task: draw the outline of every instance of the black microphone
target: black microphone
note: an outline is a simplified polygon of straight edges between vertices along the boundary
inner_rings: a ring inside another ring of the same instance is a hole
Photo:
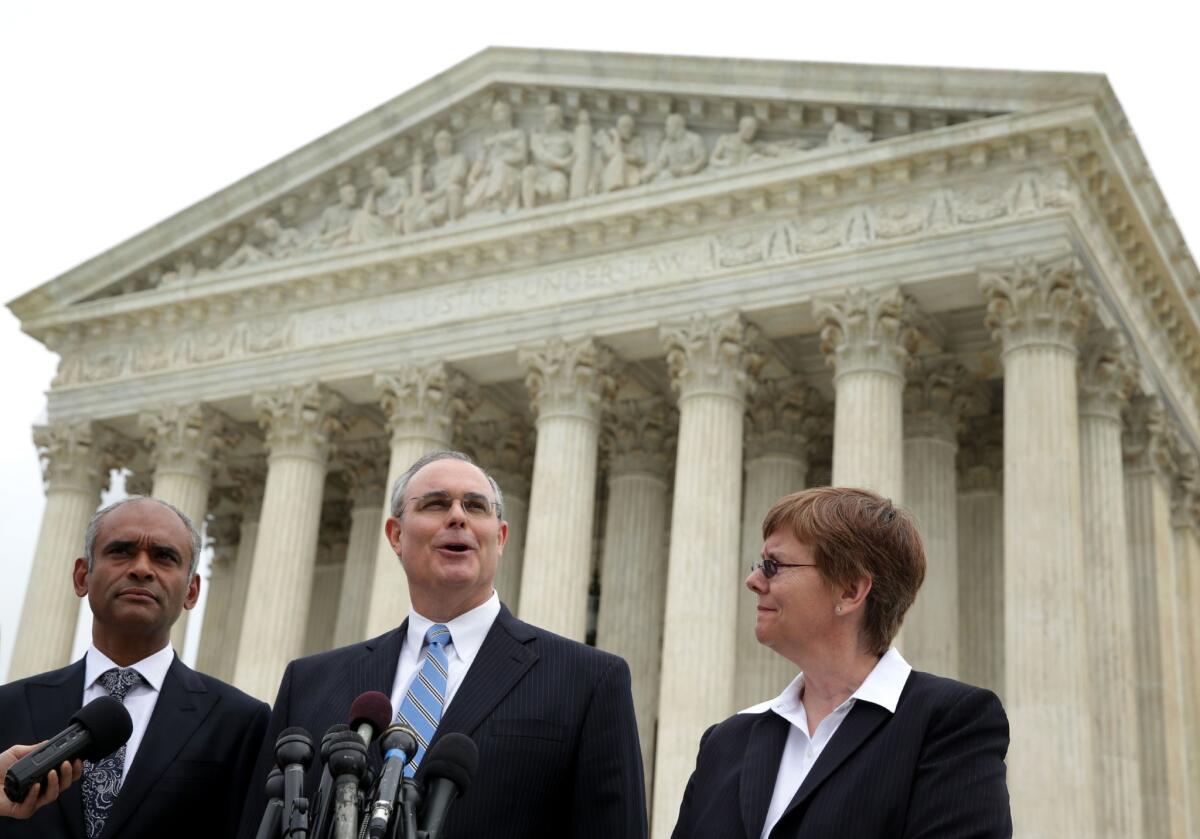
[[[426,790],[426,801],[423,816],[423,830],[427,839],[438,839],[450,807],[456,798],[465,795],[469,788],[478,763],[478,749],[474,741],[467,735],[457,732],[448,732],[433,743],[421,762],[418,781],[423,782]]]
[[[380,740],[380,747],[384,754],[384,766],[369,824],[369,836],[373,839],[383,839],[386,832],[403,776],[403,770],[417,750],[417,741],[415,732],[407,725],[395,724],[385,729]]]
[[[97,761],[109,756],[127,741],[132,731],[132,721],[122,702],[110,696],[101,696],[90,702],[70,717],[70,725],[43,745],[14,763],[6,772],[4,783],[5,793],[12,802],[22,802],[35,783],[44,783],[49,772],[58,768],[64,762],[80,758],[92,761]]]
[[[300,727],[292,727],[284,730],[277,739],[275,750],[276,763],[283,773],[284,787],[283,826],[283,837],[301,836],[306,838],[308,830],[308,800],[304,796],[304,775],[314,755],[311,737],[306,730]]]
[[[330,839],[356,839],[359,831],[358,808],[358,791],[360,782],[367,768],[367,748],[356,733],[348,730],[339,734],[331,744],[326,767],[335,779],[333,816],[330,825]]]
[[[284,788],[283,774],[278,767],[273,767],[268,775],[266,783],[266,794],[268,801],[255,839],[278,839],[282,820]]]
[[[389,725],[393,718],[393,710],[389,697],[378,691],[368,691],[358,696],[352,704],[348,720],[350,727],[356,730],[366,746],[370,746],[373,739]]]
[[[328,834],[328,825],[332,810],[333,778],[328,766],[330,749],[334,741],[342,734],[350,732],[350,726],[344,723],[336,723],[330,727],[322,737],[320,756],[323,767],[320,784],[312,806],[313,815],[311,834],[315,839],[322,839]]]

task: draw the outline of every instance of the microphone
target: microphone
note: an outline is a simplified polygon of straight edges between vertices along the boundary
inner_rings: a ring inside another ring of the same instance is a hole
[[[271,768],[266,781],[266,794],[268,801],[255,839],[279,839],[283,807],[284,786],[283,775],[279,767]]]
[[[428,839],[438,839],[450,807],[456,798],[465,795],[469,788],[478,763],[478,749],[474,741],[467,735],[457,732],[448,732],[433,743],[420,764],[420,774],[427,791],[423,830]]]
[[[6,772],[4,783],[5,794],[15,803],[22,802],[35,783],[44,783],[49,772],[59,767],[65,761],[72,761],[78,758],[97,761],[111,755],[127,741],[132,731],[132,721],[122,702],[110,696],[101,696],[84,706],[70,718],[70,725],[43,745],[14,763]]]
[[[350,732],[349,725],[342,723],[336,723],[329,728],[322,738],[320,756],[323,767],[320,784],[312,808],[313,815],[311,835],[318,838],[326,836],[331,810],[331,797],[333,790],[333,779],[328,765],[331,746],[340,734]]]
[[[385,729],[380,740],[380,747],[384,754],[384,766],[369,824],[369,839],[383,839],[386,832],[403,776],[403,769],[417,751],[417,741],[415,732],[406,725],[394,724]]]
[[[331,825],[330,839],[356,839],[359,830],[358,815],[358,787],[367,767],[367,748],[355,733],[348,730],[338,734],[331,744],[326,767],[335,779],[334,804],[334,813]]]
[[[351,707],[348,721],[351,728],[355,729],[366,746],[370,746],[374,737],[387,728],[393,718],[393,710],[389,697],[378,691],[367,691],[356,698]]]
[[[275,754],[277,765],[283,773],[284,787],[284,803],[283,807],[284,837],[290,837],[298,833],[302,838],[308,835],[308,800],[304,796],[304,775],[314,755],[311,737],[306,730],[300,727],[290,727],[281,732],[276,741]]]

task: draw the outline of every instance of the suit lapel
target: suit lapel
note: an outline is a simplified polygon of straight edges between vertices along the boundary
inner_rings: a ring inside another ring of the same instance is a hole
[[[116,836],[158,779],[175,759],[219,700],[218,696],[208,692],[202,681],[176,657],[169,668],[146,731],[105,825],[104,836]]]
[[[790,728],[790,722],[774,713],[769,711],[762,714],[752,727],[741,763],[740,782],[739,786],[741,814],[748,839],[758,839],[761,834],[773,793],[782,755]]]
[[[26,693],[34,733],[38,741],[49,739],[67,727],[70,717],[81,708],[84,689],[85,658],[67,667],[38,677],[27,684]],[[85,835],[81,789],[82,784],[76,781],[59,799],[56,805],[61,813],[71,837],[82,839]]]
[[[518,620],[502,605],[501,610],[451,703],[446,709],[433,741],[449,730],[471,735],[497,705],[511,690],[537,660],[540,656],[526,645],[536,637],[530,627]]]
[[[857,750],[876,729],[893,715],[888,710],[871,702],[856,701],[854,706],[824,749],[781,817],[780,823],[802,803],[852,754]]]

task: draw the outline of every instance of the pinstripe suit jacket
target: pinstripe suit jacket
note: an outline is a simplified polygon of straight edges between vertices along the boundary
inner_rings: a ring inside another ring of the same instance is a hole
[[[1009,739],[1007,718],[996,696],[992,692],[913,670],[901,694],[895,713],[863,700],[856,703],[828,743],[770,835],[771,839],[929,839],[936,837],[994,839],[1013,836],[1004,761]],[[701,740],[696,769],[688,783],[672,839],[760,839],[790,724],[771,710],[756,714],[738,714],[709,729]]]
[[[512,839],[565,838],[642,839],[647,835],[643,774],[628,669],[623,659],[522,623],[503,607],[441,721],[434,740],[451,730],[469,735],[479,747],[479,764],[469,793],[452,806],[443,836],[449,839]],[[331,725],[346,721],[351,704],[362,693],[371,689],[390,694],[407,623],[373,640],[291,662],[285,672],[250,791],[241,837],[252,838],[264,809],[263,783],[272,764],[273,744],[280,730],[296,725],[308,730],[316,743]],[[305,780],[310,798],[319,784],[320,770],[315,760]]]

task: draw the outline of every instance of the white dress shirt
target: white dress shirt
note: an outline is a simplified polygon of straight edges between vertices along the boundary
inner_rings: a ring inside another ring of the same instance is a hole
[[[169,644],[156,653],[131,665],[146,682],[131,687],[125,696],[124,705],[132,720],[132,732],[126,743],[126,750],[121,779],[123,785],[148,726],[167,673],[174,659],[174,651]],[[111,669],[120,667],[94,646],[90,646],[86,653],[83,704],[109,694],[97,680],[101,675]]]
[[[500,611],[500,601],[494,590],[491,597],[481,605],[445,623],[450,633],[450,643],[444,646],[448,662],[448,672],[445,704],[443,710],[448,707]],[[413,610],[409,614],[406,635],[402,642],[391,698],[394,714],[399,710],[401,703],[418,671],[426,633],[436,623]]]
[[[856,691],[820,722],[810,737],[806,711],[801,698],[804,684],[804,674],[800,673],[778,697],[751,707],[738,713],[761,713],[770,709],[791,723],[777,774],[773,794],[760,839],[766,839],[787,808],[822,752],[857,701],[867,701],[882,707],[893,713],[912,668],[893,647],[879,661]]]

